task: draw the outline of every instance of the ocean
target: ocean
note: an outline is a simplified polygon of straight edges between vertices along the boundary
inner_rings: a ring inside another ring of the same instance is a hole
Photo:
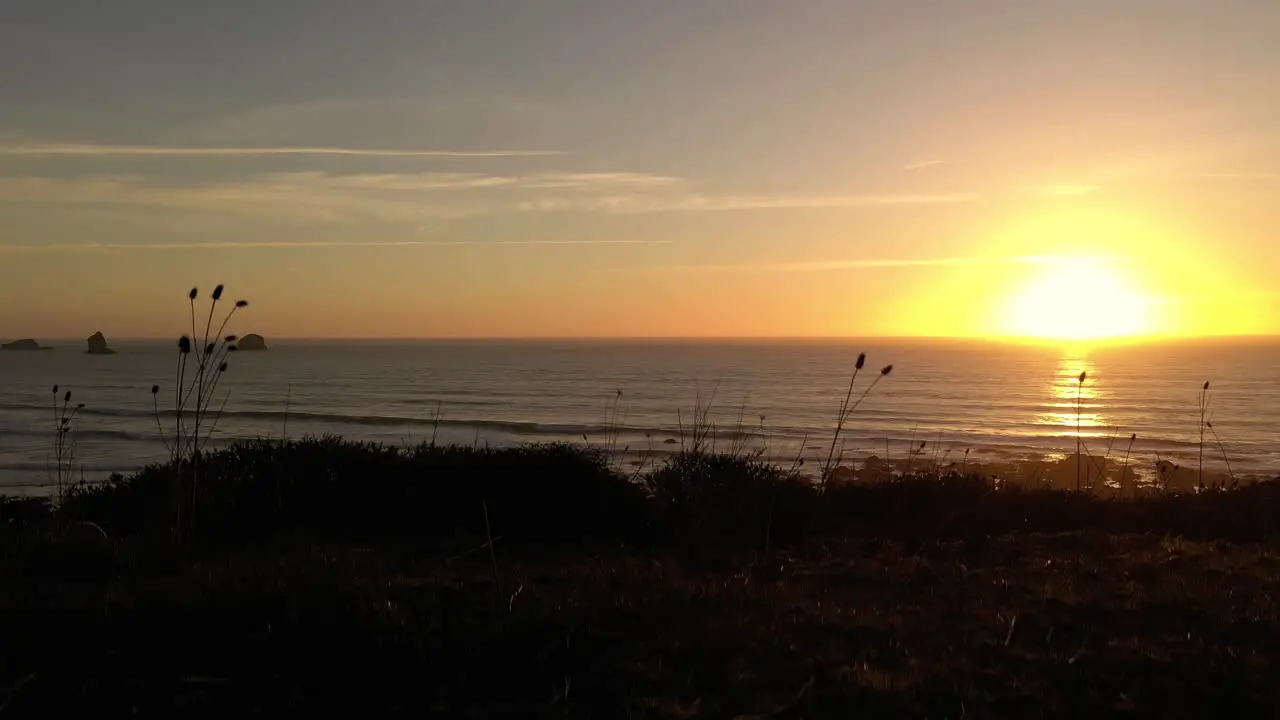
[[[720,449],[741,441],[786,465],[803,456],[809,469],[820,464],[830,446],[831,429],[859,351],[868,353],[854,396],[888,364],[894,366],[851,417],[842,446],[845,458],[908,457],[908,448],[936,464],[1060,458],[1075,452],[1077,427],[1090,454],[1131,454],[1133,465],[1151,466],[1159,459],[1194,464],[1199,448],[1199,394],[1208,380],[1211,422],[1221,444],[1208,435],[1204,463],[1218,471],[1228,461],[1235,476],[1259,477],[1280,472],[1280,341],[1222,340],[1086,350],[1062,350],[980,342],[927,340],[821,341],[633,341],[273,342],[266,352],[234,354],[220,392],[231,392],[213,434],[214,441],[328,435],[393,444],[474,443],[502,446],[539,441],[586,442],[634,458],[655,458],[676,448],[698,405],[708,405]],[[0,351],[0,493],[13,495],[50,493],[54,384],[85,406],[77,422],[74,473],[92,483],[166,459],[149,390],[158,383],[161,409],[173,407],[175,343],[113,342],[118,355],[89,356],[82,343],[68,341],[44,352]]]

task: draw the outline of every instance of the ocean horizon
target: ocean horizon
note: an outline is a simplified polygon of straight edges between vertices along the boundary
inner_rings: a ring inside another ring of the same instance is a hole
[[[1076,451],[1077,424],[1088,454],[1131,455],[1134,467],[1149,468],[1161,459],[1186,464],[1199,459],[1199,392],[1210,381],[1210,419],[1219,438],[1205,452],[1205,470],[1248,478],[1280,473],[1280,338],[1224,337],[1070,348],[986,340],[922,338],[765,338],[281,339],[267,338],[268,352],[235,354],[214,408],[230,393],[213,435],[215,445],[245,439],[340,435],[349,439],[403,445],[429,441],[502,447],[529,442],[573,442],[594,445],[636,461],[676,450],[696,404],[709,404],[719,447],[746,446],[784,464],[803,458],[811,469],[825,457],[835,417],[859,351],[868,355],[856,394],[887,364],[895,366],[852,416],[842,445],[847,465],[870,458],[923,456],[930,463],[997,463],[1059,459]],[[78,421],[75,475],[93,483],[166,459],[149,388],[159,384],[160,412],[172,407],[176,348],[170,340],[111,340],[114,356],[89,356],[80,341],[48,339],[52,352],[0,352],[0,494],[41,494],[50,492],[54,384],[85,406]]]

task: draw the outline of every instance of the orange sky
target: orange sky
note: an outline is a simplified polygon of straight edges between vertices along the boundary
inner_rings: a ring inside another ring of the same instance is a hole
[[[253,303],[240,328],[274,337],[535,337],[933,335],[1080,338],[1280,334],[1280,299],[1271,276],[1279,261],[1280,130],[1276,129],[1279,3],[1249,0],[1213,15],[1189,0],[927,3],[930,11],[893,4],[717,2],[651,8],[613,1],[515,7],[481,0],[452,7],[403,6],[364,14],[332,0],[281,4],[274,14],[246,0],[210,6],[179,0],[177,15],[81,8],[75,15],[32,0],[19,0],[0,20],[0,67],[25,67],[23,79],[0,87],[0,337],[164,337],[182,331],[187,288],[221,283]]]

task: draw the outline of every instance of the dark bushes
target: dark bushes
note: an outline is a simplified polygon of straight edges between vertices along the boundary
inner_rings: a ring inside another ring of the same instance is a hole
[[[483,537],[486,506],[494,534],[518,541],[642,540],[648,532],[647,504],[642,489],[611,471],[603,454],[588,449],[551,444],[497,450],[477,447],[425,445],[410,449],[327,438],[282,443],[262,441],[240,443],[202,456],[200,493],[194,516],[194,535],[207,539],[257,539],[280,533],[316,533],[333,537],[411,536],[427,538]],[[152,466],[131,479],[77,492],[65,509],[74,517],[100,520],[123,536],[143,532],[155,519],[154,509],[172,475],[169,466]]]
[[[179,487],[183,513],[198,544],[254,542],[282,534],[324,538],[412,538],[449,544],[484,541],[486,510],[492,534],[505,542],[662,544],[687,550],[751,552],[786,547],[815,537],[856,536],[919,540],[968,539],[1017,532],[1061,532],[1089,529],[1113,533],[1161,533],[1197,539],[1262,540],[1280,533],[1280,483],[1261,483],[1231,491],[1179,495],[1149,494],[1140,499],[1119,501],[1063,491],[998,489],[980,477],[919,475],[871,484],[830,485],[823,493],[797,474],[751,456],[685,452],[675,454],[646,474],[628,478],[613,468],[604,452],[578,446],[551,444],[502,449],[425,445],[406,449],[322,437],[292,442],[246,442],[202,455],[199,490],[192,519],[190,483]],[[55,527],[78,521],[93,521],[115,539],[137,539],[146,547],[159,538],[173,538],[172,466],[153,466],[128,479],[118,477],[103,485],[75,488],[56,511],[47,500],[0,499],[0,511],[11,534],[38,532],[41,523],[56,517]]]
[[[656,522],[669,538],[712,549],[720,549],[726,544],[742,548],[757,549],[794,543],[806,536],[817,493],[813,487],[796,473],[751,456],[682,452],[673,456],[644,478],[653,502]]]

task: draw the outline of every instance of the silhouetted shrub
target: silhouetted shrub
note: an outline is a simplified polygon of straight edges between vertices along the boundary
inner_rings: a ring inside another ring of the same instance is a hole
[[[656,521],[669,538],[683,538],[692,544],[719,548],[726,544],[754,548],[784,545],[799,541],[807,534],[811,512],[817,496],[813,487],[796,473],[752,456],[680,451],[644,477],[655,506]]]
[[[643,538],[648,532],[648,505],[642,489],[611,471],[603,454],[588,448],[551,444],[502,449],[424,445],[409,449],[325,437],[284,443],[264,441],[244,442],[201,456],[201,497],[193,519],[195,536],[206,539],[254,539],[287,532],[313,532],[333,536],[399,535],[432,538],[484,536],[484,508],[487,507],[493,535],[536,541],[578,541],[593,538],[624,540]],[[66,510],[75,517],[100,520],[122,534],[138,534],[162,514],[148,510],[162,508],[163,492],[172,478],[172,466],[152,466],[125,481],[77,491]]]
[[[1089,529],[1112,533],[1160,533],[1196,539],[1260,540],[1280,535],[1280,483],[1264,482],[1229,491],[1177,494],[1148,493],[1137,499],[1116,500],[1065,491],[999,488],[980,477],[923,473],[883,482],[830,485],[823,493],[795,473],[752,456],[687,451],[675,454],[635,482],[614,469],[603,451],[566,444],[544,444],[502,449],[426,444],[408,449],[327,437],[288,442],[244,441],[201,457],[201,492],[192,527],[199,544],[254,542],[283,534],[331,538],[404,537],[444,543],[484,541],[486,508],[492,534],[509,543],[661,542],[669,547],[701,551],[776,549],[814,538],[850,536],[907,540],[971,539],[1020,532],[1062,532]],[[76,486],[56,512],[46,498],[0,498],[0,520],[12,536],[32,538],[78,520],[96,522],[113,537],[161,547],[172,528],[173,466],[156,464],[127,479],[117,476],[100,485]]]

